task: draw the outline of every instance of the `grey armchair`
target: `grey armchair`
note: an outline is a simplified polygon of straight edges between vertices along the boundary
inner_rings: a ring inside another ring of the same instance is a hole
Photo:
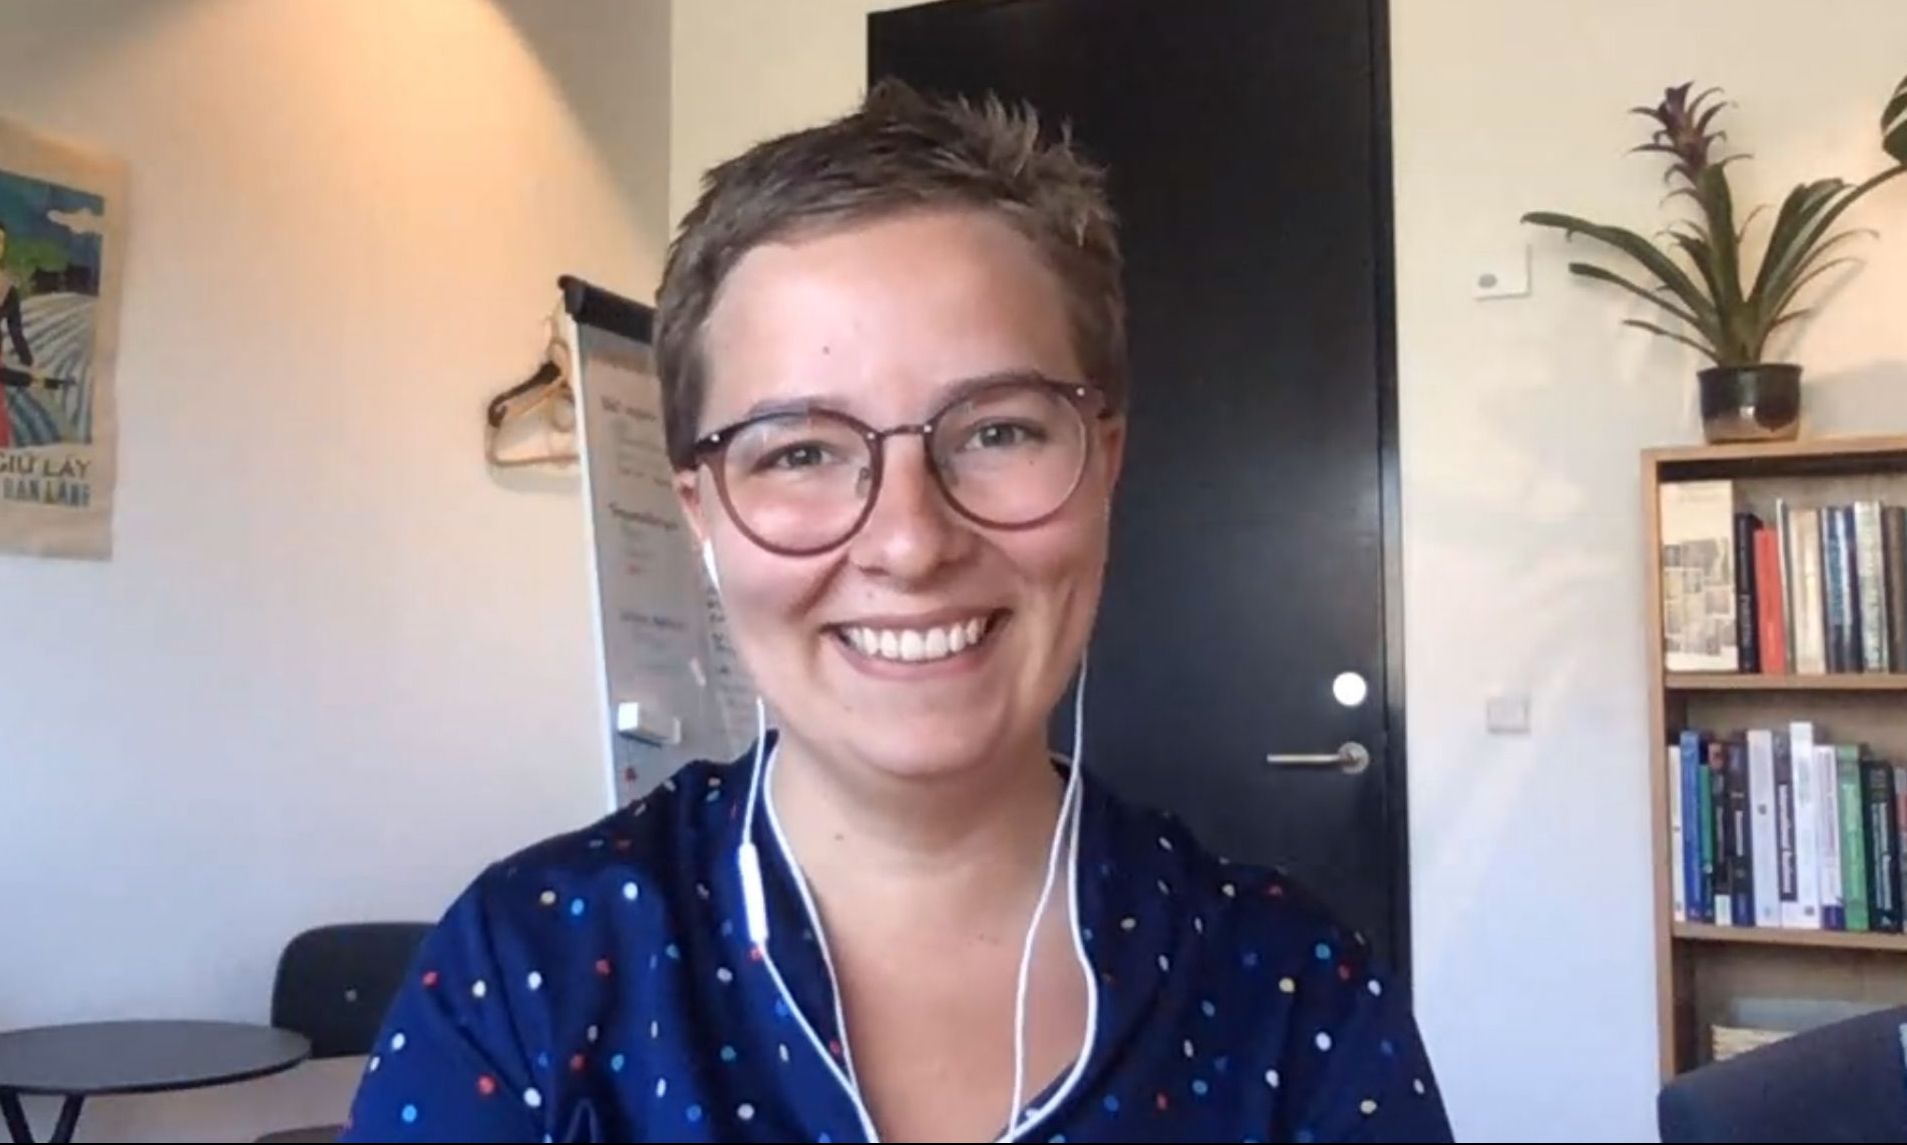
[[[1662,1142],[1907,1142],[1907,1007],[1869,1014],[1809,1030],[1748,1053],[1685,1073],[1665,1086],[1658,1098],[1658,1123]]]

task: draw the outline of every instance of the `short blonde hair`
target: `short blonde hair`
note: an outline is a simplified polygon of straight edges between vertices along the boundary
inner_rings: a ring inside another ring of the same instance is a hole
[[[994,97],[980,103],[930,98],[896,80],[884,80],[869,91],[859,109],[832,122],[767,140],[705,173],[700,198],[683,220],[669,253],[658,297],[655,345],[669,455],[677,469],[691,468],[708,384],[701,336],[726,276],[752,248],[806,229],[837,227],[913,209],[962,206],[998,212],[1032,242],[1063,285],[1077,354],[1091,381],[1104,389],[1109,409],[1122,409],[1128,380],[1122,257],[1102,170],[1074,149],[1068,130],[1046,139],[1033,108],[1010,108]]]

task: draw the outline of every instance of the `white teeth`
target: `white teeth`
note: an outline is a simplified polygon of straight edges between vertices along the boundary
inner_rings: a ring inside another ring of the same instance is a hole
[[[964,622],[924,630],[904,629],[877,630],[870,627],[850,627],[840,630],[850,645],[865,656],[911,663],[934,661],[958,654],[978,644],[986,633],[987,625],[985,618],[975,618]]]

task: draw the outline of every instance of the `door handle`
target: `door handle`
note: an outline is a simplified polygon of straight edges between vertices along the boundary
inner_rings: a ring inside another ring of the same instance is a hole
[[[1267,764],[1285,767],[1335,767],[1347,774],[1358,774],[1367,769],[1371,762],[1371,752],[1360,743],[1353,741],[1342,745],[1333,753],[1266,754]]]

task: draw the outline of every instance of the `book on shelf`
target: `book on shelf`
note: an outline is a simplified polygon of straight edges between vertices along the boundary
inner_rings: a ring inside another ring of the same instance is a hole
[[[1666,746],[1673,919],[1721,926],[1901,934],[1907,911],[1907,886],[1903,886],[1903,855],[1907,853],[1907,768],[1879,758],[1863,743],[1838,742],[1812,720],[1724,733],[1691,727]]]
[[[1766,515],[1742,507],[1734,481],[1694,480],[1663,483],[1659,493],[1664,659],[1667,672],[1711,672],[1768,675],[1907,674],[1907,507],[1871,499],[1804,505],[1779,497]]]

